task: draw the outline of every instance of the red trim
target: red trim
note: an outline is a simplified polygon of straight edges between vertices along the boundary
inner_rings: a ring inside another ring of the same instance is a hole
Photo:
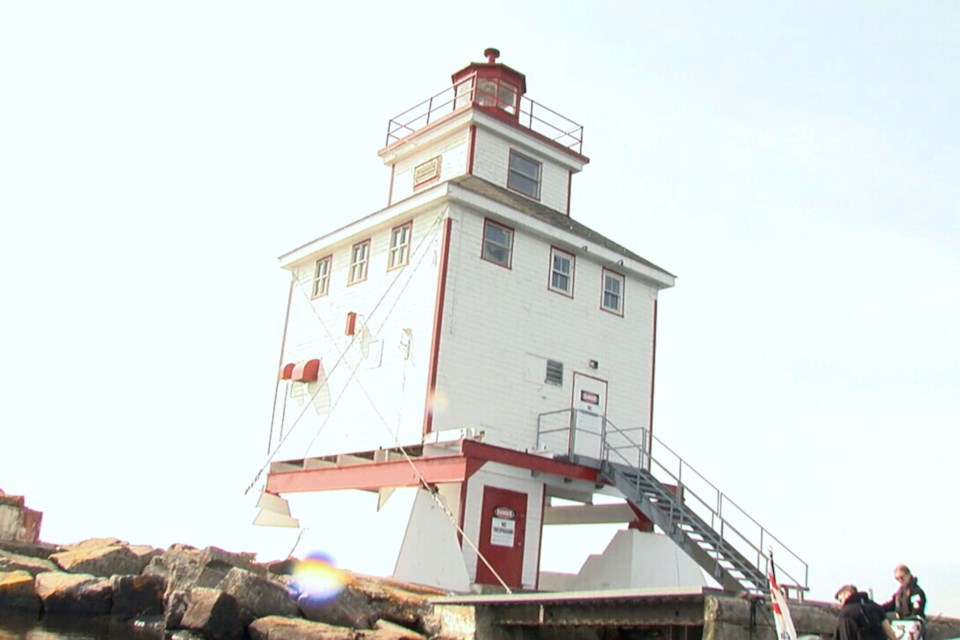
[[[566,213],[569,217],[571,207],[572,185],[572,172],[568,170],[567,175],[567,181],[568,183],[567,188],[567,192]]]
[[[469,137],[470,136],[468,148],[467,171],[467,175],[473,175],[474,165],[474,157],[475,153],[477,129],[476,125],[470,125],[469,132],[470,130]]]
[[[601,300],[600,309],[603,311],[619,317],[624,317],[625,313],[625,297],[626,279],[625,275],[604,267],[602,268],[601,285]],[[607,273],[615,274],[621,278],[620,307],[619,312],[608,309],[603,304],[605,292],[605,279]]]
[[[458,523],[457,538],[458,542],[462,547],[463,539],[463,530],[464,526],[468,485],[471,479],[467,478],[461,483],[460,494],[460,500],[458,518]]]
[[[350,336],[355,335],[356,325],[357,313],[353,311],[349,311],[346,316],[345,335]]]
[[[415,459],[416,469],[406,460],[340,466],[285,472],[273,472],[268,475],[266,491],[270,493],[290,493],[355,489],[362,490],[374,490],[386,487],[405,487],[421,485],[420,475],[429,484],[460,482],[468,477],[471,460],[459,455]]]
[[[571,253],[554,246],[550,246],[550,255],[548,269],[548,290],[570,298],[574,298],[574,286],[575,266],[576,256]],[[571,270],[569,275],[570,281],[570,290],[569,292],[554,288],[552,285],[553,259],[555,251],[561,253],[570,258]]]
[[[486,261],[499,267],[512,270],[512,258],[516,236],[515,229],[506,225],[492,220],[488,218],[484,218],[484,222],[483,231],[481,239],[481,250],[480,254],[481,260]],[[509,230],[510,234],[510,247],[508,259],[508,264],[504,265],[484,257],[484,247],[486,240],[486,229],[488,223],[503,229]]]
[[[542,485],[541,500],[541,510],[539,526],[539,537],[537,551],[535,578],[534,590],[539,590],[539,581],[543,539],[544,523],[546,500],[546,484]]]
[[[598,469],[555,460],[470,440],[462,440],[460,453],[443,456],[414,458],[412,466],[406,459],[384,462],[362,462],[355,464],[289,471],[275,471],[268,474],[266,491],[275,494],[353,489],[374,490],[386,487],[417,486],[421,484],[421,475],[428,484],[465,482],[488,462],[496,462],[519,468],[562,477],[598,483]],[[463,499],[462,508],[467,503]]]
[[[658,300],[653,300],[653,324],[652,347],[651,377],[650,386],[650,406],[648,432],[652,440],[654,405],[655,371],[656,367],[657,326],[658,312]],[[650,443],[646,443],[648,452],[650,449]]]
[[[281,380],[289,380],[292,378],[294,369],[295,369],[296,365],[295,363],[288,363],[283,366],[279,378]]]
[[[599,470],[556,460],[471,440],[463,440],[462,445],[462,453],[467,456],[481,459],[485,462],[498,462],[508,465],[549,474],[592,482],[597,482]]]
[[[449,217],[444,220],[443,236],[434,313],[433,330],[428,368],[428,381],[424,416],[423,435],[431,433],[433,420],[433,399],[436,387],[439,353],[444,305],[452,221]]]

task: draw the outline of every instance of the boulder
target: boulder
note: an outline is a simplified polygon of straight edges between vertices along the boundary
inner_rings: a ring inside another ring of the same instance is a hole
[[[158,616],[164,614],[164,596],[166,589],[166,580],[161,576],[119,575],[115,575],[110,578],[113,602],[111,614],[115,616],[126,619],[147,616]]]
[[[129,547],[109,544],[98,546],[72,546],[66,551],[50,555],[50,559],[66,572],[80,574],[87,574],[104,577],[115,575],[131,575],[140,574],[147,563],[147,559],[136,554]]]
[[[15,553],[7,551],[0,550],[0,571],[25,571],[29,573],[33,576],[43,572],[57,571],[58,567],[52,562],[48,560]]]
[[[186,609],[180,622],[180,628],[201,632],[205,637],[220,640],[227,640],[239,638],[244,634],[244,626],[241,620],[240,609],[239,605],[234,597],[217,589],[199,587],[190,590]]]
[[[356,575],[351,581],[349,587],[365,596],[377,614],[372,620],[383,619],[430,636],[437,632],[437,623],[433,614],[433,608],[427,597],[445,595],[445,592],[436,589],[383,578],[373,578]]]
[[[255,619],[272,615],[298,617],[300,613],[295,594],[279,581],[252,573],[237,567],[231,569],[219,585],[219,589],[235,598],[241,607],[243,621],[247,625]]]
[[[110,615],[112,604],[112,594],[109,580],[86,574],[73,574],[57,572],[39,573],[35,578],[36,593],[42,601],[45,614],[84,616]]]
[[[163,624],[165,629],[179,629],[184,615],[189,603],[189,593],[186,591],[177,590],[166,592]]]
[[[397,624],[381,619],[374,624],[375,637],[381,640],[426,640],[427,636]],[[370,637],[365,632],[363,637]]]
[[[274,616],[268,616],[255,621],[247,628],[251,640],[354,640],[358,637],[358,633],[350,629],[319,622],[306,620],[301,618],[293,618]]]
[[[374,622],[382,617],[377,608],[373,606],[368,596],[363,592],[354,588],[349,584],[333,598],[318,598],[307,593],[301,595],[297,602],[304,618],[313,621],[326,623],[335,626],[347,627],[355,629],[371,629]]]
[[[216,547],[210,547],[200,550],[187,545],[177,544],[170,547],[167,551],[151,557],[141,574],[162,576],[166,579],[169,591],[187,591],[195,587],[216,588],[233,567],[248,568],[257,574],[265,574],[265,570],[253,563],[253,554],[238,554],[227,552]]]
[[[23,570],[0,572],[0,611],[14,610],[39,615],[42,602],[36,592],[33,574]]]

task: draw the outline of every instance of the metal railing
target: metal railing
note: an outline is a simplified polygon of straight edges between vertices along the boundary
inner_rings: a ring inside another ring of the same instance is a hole
[[[546,138],[555,143],[582,154],[583,127],[555,111],[524,96],[517,96],[517,88],[496,78],[478,78],[476,74],[471,74],[456,84],[436,94],[389,120],[386,138],[386,147],[457,111],[475,106],[501,110],[520,125]]]
[[[768,551],[774,552],[779,583],[803,593],[809,588],[809,565],[672,449],[645,428],[621,429],[606,418],[577,409],[563,409],[538,415],[537,448],[572,458],[576,457],[578,463],[586,464],[591,457],[581,455],[577,449],[582,413],[601,422],[602,444],[598,466],[605,462],[641,469],[662,484],[676,487],[674,494],[677,498],[671,509],[688,510],[705,522],[725,541],[760,570],[767,571]],[[657,446],[657,457],[651,456],[651,448]]]

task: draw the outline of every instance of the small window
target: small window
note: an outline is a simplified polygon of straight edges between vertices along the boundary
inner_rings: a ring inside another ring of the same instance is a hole
[[[513,230],[485,218],[484,225],[484,235],[482,251],[482,258],[507,268],[511,267],[512,256]]]
[[[563,364],[560,362],[547,359],[546,366],[545,383],[558,386],[562,386],[563,382]]]
[[[623,315],[623,299],[625,280],[623,275],[603,269],[603,282],[602,307],[605,310],[619,315]]]
[[[314,275],[312,283],[312,297],[315,298],[327,295],[329,286],[330,269],[332,261],[332,256],[327,256],[316,261],[315,266]]]
[[[411,235],[412,229],[412,221],[393,229],[391,233],[388,266],[388,270],[398,268],[409,264]]]
[[[354,284],[365,280],[367,276],[367,269],[369,253],[370,240],[368,239],[353,246],[351,253],[351,259],[348,280],[348,284]]]
[[[550,274],[549,289],[556,292],[572,297],[573,295],[573,281],[575,257],[571,254],[565,252],[555,248],[551,248],[550,259],[551,263]]]
[[[541,169],[542,165],[538,162],[511,150],[509,158],[509,168],[507,186],[511,189],[538,200],[540,196]]]
[[[512,115],[516,113],[517,90],[512,84],[501,81],[499,82],[498,101],[498,107],[503,110]]]

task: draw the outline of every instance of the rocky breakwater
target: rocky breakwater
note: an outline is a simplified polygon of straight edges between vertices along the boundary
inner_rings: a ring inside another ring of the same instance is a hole
[[[14,546],[0,542],[0,612],[9,611],[37,617],[111,617],[160,631],[177,632],[179,636],[229,640],[248,637],[253,640],[352,639],[464,638],[458,621],[447,621],[430,604],[428,598],[444,594],[431,588],[345,573],[337,588],[318,595],[292,577],[296,559],[267,564],[255,562],[254,554],[229,552],[212,546],[202,549],[176,544],[165,550],[129,544],[115,539],[96,539],[62,546],[39,543]]]

